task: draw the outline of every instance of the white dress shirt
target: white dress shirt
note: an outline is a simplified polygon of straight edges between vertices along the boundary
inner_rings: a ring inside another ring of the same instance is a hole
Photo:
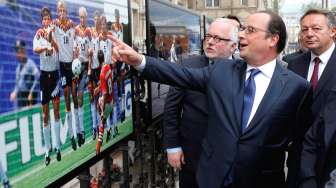
[[[320,65],[319,63],[318,79],[320,79],[321,76],[334,50],[335,46],[334,42],[333,44],[332,42],[332,46],[326,51],[319,56],[315,55],[312,51],[311,54],[311,58],[310,62],[307,76],[307,80],[310,81],[313,73],[314,67],[314,59],[315,57],[319,57],[321,61]]]
[[[255,76],[254,78],[256,86],[256,91],[255,96],[252,107],[249,119],[247,124],[249,127],[249,124],[254,116],[265,94],[270,82],[276,66],[276,59],[273,59],[273,60],[259,67],[253,67],[249,65],[247,65],[246,74],[246,81],[249,77],[251,72],[250,73],[250,69],[256,68],[260,70],[260,73],[256,75]]]

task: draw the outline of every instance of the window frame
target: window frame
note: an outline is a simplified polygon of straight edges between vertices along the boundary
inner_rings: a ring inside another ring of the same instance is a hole
[[[209,6],[208,7],[207,2],[208,0],[206,0],[205,3],[205,8],[219,8],[220,7],[219,4],[220,6],[220,1],[218,0],[210,0],[211,1],[211,5]],[[215,6],[215,1],[219,2],[218,3],[218,6]]]

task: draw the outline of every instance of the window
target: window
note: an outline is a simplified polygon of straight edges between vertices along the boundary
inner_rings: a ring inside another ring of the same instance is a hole
[[[219,0],[206,0],[206,7],[219,7]]]
[[[248,0],[241,0],[241,5],[248,6]]]

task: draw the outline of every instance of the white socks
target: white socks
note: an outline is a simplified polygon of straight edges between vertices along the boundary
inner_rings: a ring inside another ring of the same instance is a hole
[[[76,132],[77,134],[81,133],[80,128],[79,116],[78,109],[75,108],[74,110],[75,120],[76,128]]]
[[[96,129],[98,123],[97,122],[97,116],[96,107],[95,103],[91,103],[91,110],[92,124],[92,128],[95,129]]]
[[[125,111],[125,105],[126,107],[125,100],[125,94],[122,94],[121,103],[121,112]]]
[[[50,141],[51,131],[49,123],[45,126],[43,126],[43,135],[45,144],[44,148],[45,146],[45,152],[46,156],[49,156],[49,151],[51,147]]]
[[[72,119],[71,110],[70,112],[66,112],[66,119],[69,131],[70,138],[72,138],[74,134],[73,132],[72,125]]]
[[[83,132],[84,132],[84,128],[83,121],[84,123],[83,116],[83,107],[79,107],[78,111],[79,121],[80,131]]]
[[[61,142],[60,139],[60,124],[59,120],[57,121],[55,120],[54,128],[55,132],[56,140],[56,147],[54,148],[59,149],[60,149]]]

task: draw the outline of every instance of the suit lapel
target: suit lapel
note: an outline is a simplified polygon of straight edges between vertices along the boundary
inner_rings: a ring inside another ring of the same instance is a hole
[[[235,130],[238,134],[239,135],[241,131],[241,123],[243,107],[243,100],[242,100],[244,97],[244,88],[246,72],[246,63],[240,61],[236,63],[238,64],[237,65],[232,73],[232,88],[236,88],[234,91],[232,98],[233,108],[234,106],[235,119],[236,123],[234,127]]]
[[[336,48],[335,48],[327,64],[327,65],[324,70],[318,82],[316,89],[313,94],[314,98],[317,96],[324,87],[325,84],[329,82],[327,81],[331,79],[330,78],[334,77],[334,75],[336,71],[336,65],[334,61],[336,61]]]
[[[307,79],[307,78],[309,67],[311,57],[311,53],[310,52],[306,52],[306,53],[302,55],[302,62],[295,62],[298,67],[297,71],[297,75],[298,74],[302,77],[306,79]]]
[[[247,129],[245,132],[246,135],[261,119],[265,117],[265,114],[269,114],[268,113],[273,105],[277,100],[277,99],[282,93],[285,87],[284,87],[287,80],[285,75],[288,73],[284,72],[284,69],[279,65],[278,61],[277,63],[274,72],[268,87],[262,100],[258,107],[258,108]]]

